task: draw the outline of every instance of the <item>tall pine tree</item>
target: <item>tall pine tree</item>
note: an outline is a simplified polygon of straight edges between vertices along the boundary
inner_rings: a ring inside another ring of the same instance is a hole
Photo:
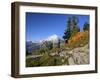
[[[89,31],[89,23],[87,22],[85,22],[83,28],[84,31]]]
[[[71,18],[69,17],[68,16],[67,27],[65,30],[63,38],[67,43],[68,40],[71,36],[71,27],[70,29],[71,23]]]
[[[72,25],[72,32],[71,36],[74,36],[78,31],[79,33],[80,29],[78,25],[78,21],[79,23],[78,17],[74,16],[73,15],[72,20],[71,25],[72,23],[71,27]]]
[[[67,25],[67,29],[66,27],[63,38],[66,42],[67,44],[67,42],[71,36],[74,36],[78,31],[79,33],[80,29],[78,25],[78,17],[74,16],[70,17],[68,17]]]

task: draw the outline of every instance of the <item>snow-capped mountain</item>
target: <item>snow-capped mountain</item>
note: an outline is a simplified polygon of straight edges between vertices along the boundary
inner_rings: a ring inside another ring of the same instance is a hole
[[[45,39],[37,41],[33,41],[33,43],[40,43],[41,44],[45,41],[49,41],[53,42],[51,41],[55,42],[59,40],[60,38],[55,34],[52,35]]]
[[[58,44],[60,40],[61,43],[63,40],[55,34],[53,35],[52,35],[45,39],[39,41],[35,41],[31,42],[33,41],[26,42],[26,50],[30,53],[32,53],[32,51],[40,48],[46,45],[45,42],[47,42],[49,47],[50,42],[51,43],[53,43],[53,46]]]
[[[58,42],[58,41],[60,38],[55,34],[51,36],[44,40],[49,41]]]

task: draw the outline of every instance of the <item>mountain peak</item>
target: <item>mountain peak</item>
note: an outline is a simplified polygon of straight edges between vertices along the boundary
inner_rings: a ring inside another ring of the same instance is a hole
[[[55,34],[50,36],[45,40],[50,41],[58,40],[60,38]]]

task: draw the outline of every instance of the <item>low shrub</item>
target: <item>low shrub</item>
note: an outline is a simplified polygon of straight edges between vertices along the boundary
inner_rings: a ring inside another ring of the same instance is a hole
[[[83,32],[79,32],[74,36],[69,39],[68,42],[67,46],[71,48],[79,47],[83,46],[89,42],[89,32],[87,31]]]

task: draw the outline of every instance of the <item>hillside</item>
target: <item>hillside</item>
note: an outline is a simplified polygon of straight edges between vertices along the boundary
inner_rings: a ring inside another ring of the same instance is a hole
[[[68,40],[68,42],[67,46],[71,48],[74,48],[83,46],[87,44],[88,44],[89,40],[89,32],[87,31],[83,31],[85,32],[78,32]]]
[[[69,40],[68,39],[68,43],[62,44],[59,48],[57,47],[52,47],[50,50],[49,47],[45,47],[35,51],[33,51],[32,55],[28,56],[27,55],[26,62],[27,64],[26,65],[27,67],[40,66],[50,66],[65,65],[74,65],[85,64],[89,64],[89,32],[87,31],[83,31],[85,32],[77,32],[75,35],[71,36]]]

